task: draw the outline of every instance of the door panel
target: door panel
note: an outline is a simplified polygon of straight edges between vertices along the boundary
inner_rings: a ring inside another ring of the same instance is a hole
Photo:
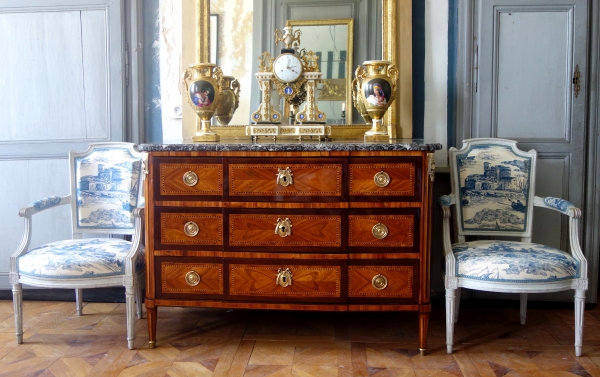
[[[477,0],[474,16],[475,29],[473,114],[470,137],[496,137],[516,140],[520,149],[526,150],[535,149],[539,153],[536,177],[536,195],[562,197],[582,208],[584,199],[586,146],[585,142],[587,61],[588,0]],[[564,249],[568,246],[568,218],[546,210],[535,209],[533,241]],[[550,295],[531,295],[533,300],[555,300],[572,301],[572,292]],[[572,78],[577,69],[580,76],[580,90],[576,93]],[[498,294],[478,292],[474,296],[506,298]]]
[[[499,11],[498,61],[497,108],[496,114],[497,136],[503,138],[554,139],[558,141],[565,141],[570,121],[569,116],[570,90],[569,77],[572,55],[569,30],[572,22],[572,9],[566,9],[562,12],[528,11],[516,11],[508,7],[505,11]],[[529,116],[534,108],[536,117]]]
[[[0,190],[3,194],[0,200],[0,227],[4,235],[0,250],[0,289],[8,288],[9,257],[17,248],[24,229],[18,210],[32,202],[48,196],[65,196],[69,194],[68,150],[86,150],[88,143],[100,141],[124,141],[124,117],[123,0],[0,0],[0,138],[0,169],[6,178],[0,182]],[[68,205],[34,215],[32,246],[70,237],[71,220]]]

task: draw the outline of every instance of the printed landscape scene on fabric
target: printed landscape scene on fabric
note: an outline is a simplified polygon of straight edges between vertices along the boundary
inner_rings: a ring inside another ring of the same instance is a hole
[[[137,205],[140,181],[141,161],[131,155],[128,149],[100,148],[89,155],[84,157],[79,157],[75,159],[76,170],[77,222],[79,228],[96,229],[133,229],[133,216],[132,211]]]
[[[456,276],[487,281],[522,282],[557,281],[575,278],[579,278],[580,264],[566,252],[547,246],[538,244],[492,240],[480,240],[466,243],[456,243],[452,247],[456,260]]]
[[[509,147],[496,145],[473,146],[467,153],[456,155],[460,189],[458,204],[463,217],[462,226],[465,231],[485,231],[522,232],[526,231],[531,158],[515,155]]]

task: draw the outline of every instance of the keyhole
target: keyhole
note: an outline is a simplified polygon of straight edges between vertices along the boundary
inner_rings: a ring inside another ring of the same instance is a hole
[[[283,283],[286,283],[286,277],[285,276],[283,277],[282,278]]]
[[[284,176],[283,179],[284,182],[287,181],[287,177]]]
[[[282,226],[281,229],[284,233],[286,230],[285,226]]]

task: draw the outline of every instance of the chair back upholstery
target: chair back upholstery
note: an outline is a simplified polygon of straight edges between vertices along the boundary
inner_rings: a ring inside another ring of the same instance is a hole
[[[449,152],[452,190],[456,203],[455,219],[459,236],[472,235],[531,237],[535,183],[536,150],[525,152],[518,149],[515,141],[492,138],[488,139],[466,139],[461,149],[451,148]]]
[[[143,204],[143,186],[141,181],[142,155],[132,143],[111,143],[92,143],[87,150],[82,152],[71,151],[69,155],[71,172],[71,194],[73,233],[134,234],[134,221],[133,210]]]

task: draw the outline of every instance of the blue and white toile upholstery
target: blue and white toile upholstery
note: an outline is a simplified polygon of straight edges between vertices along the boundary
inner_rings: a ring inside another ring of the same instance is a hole
[[[132,143],[95,143],[83,152],[70,151],[69,156],[71,179],[71,194],[63,197],[52,196],[39,200],[20,210],[19,215],[25,219],[25,232],[21,243],[10,259],[10,277],[13,288],[13,300],[17,341],[23,343],[22,284],[42,287],[75,289],[77,314],[82,315],[82,289],[113,286],[124,286],[126,295],[127,329],[128,348],[134,348],[134,326],[136,305],[138,318],[142,317],[142,288],[145,283],[145,257],[143,241],[143,189],[142,155]],[[37,213],[63,205],[71,205],[73,239],[56,241],[29,249],[32,233],[32,216]]]
[[[535,170],[537,153],[533,150],[526,152],[519,150],[513,140],[491,139],[466,139],[461,149],[450,148],[449,152],[452,194],[440,197],[438,201],[443,211],[443,236],[445,263],[446,313],[446,337],[448,353],[452,353],[454,325],[458,317],[461,288],[495,292],[520,293],[521,301],[521,323],[525,324],[527,295],[531,293],[556,292],[575,289],[575,354],[580,357],[582,349],[583,312],[587,287],[587,262],[581,249],[578,237],[578,221],[582,212],[566,200],[551,197],[543,198],[535,196]],[[534,206],[555,210],[569,217],[569,246],[567,251],[531,242]],[[452,244],[450,218],[452,213],[458,242]],[[466,241],[466,236],[485,236],[484,240]],[[506,237],[515,237],[519,241],[508,241]]]

